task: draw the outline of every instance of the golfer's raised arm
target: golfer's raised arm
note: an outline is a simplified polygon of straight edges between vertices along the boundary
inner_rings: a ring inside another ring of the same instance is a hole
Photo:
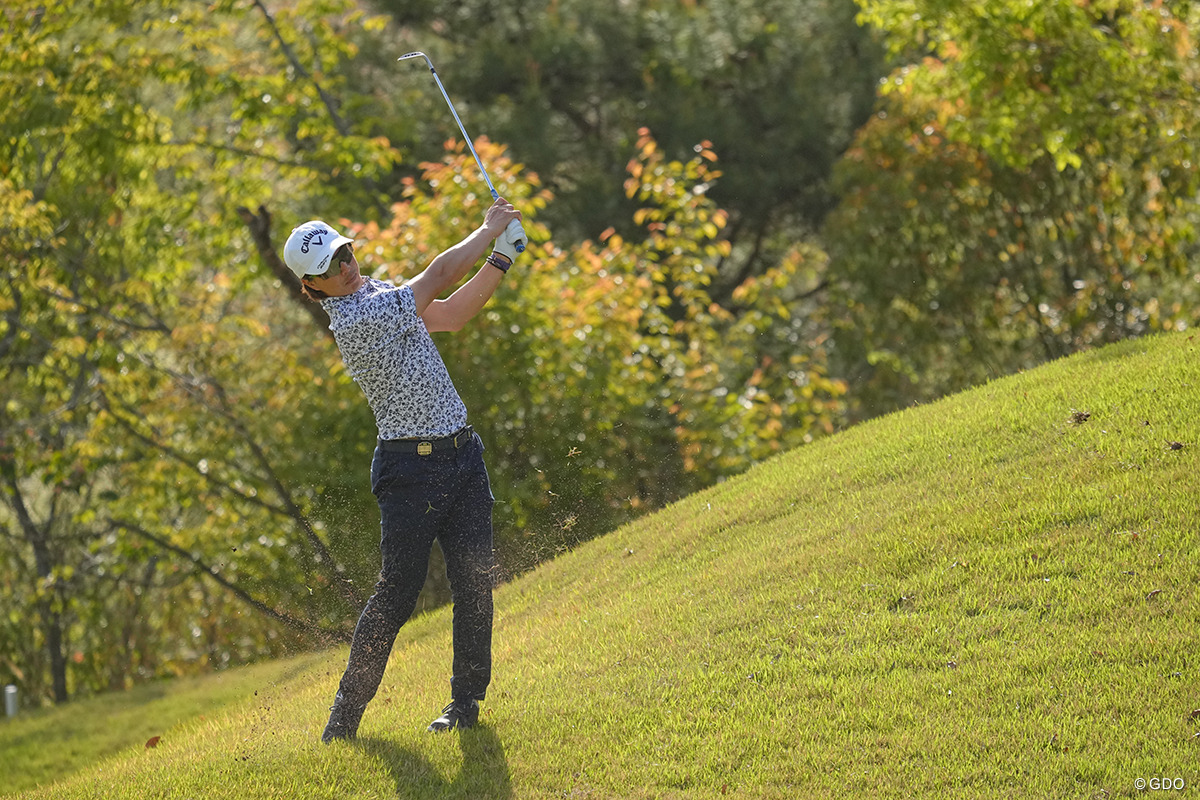
[[[498,287],[505,272],[486,263],[470,280],[445,299],[434,299],[421,315],[429,332],[448,331],[458,331],[482,309]]]
[[[430,303],[461,280],[472,267],[488,252],[494,240],[501,234],[512,220],[520,218],[520,213],[503,198],[499,198],[489,207],[482,225],[457,244],[440,253],[433,260],[425,270],[409,282],[414,294],[417,315],[423,315]]]

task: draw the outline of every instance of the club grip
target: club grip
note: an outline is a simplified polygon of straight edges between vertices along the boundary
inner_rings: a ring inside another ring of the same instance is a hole
[[[520,220],[514,219],[508,225],[505,230],[505,234],[509,242],[511,242],[518,253],[522,252],[526,249],[527,237]]]

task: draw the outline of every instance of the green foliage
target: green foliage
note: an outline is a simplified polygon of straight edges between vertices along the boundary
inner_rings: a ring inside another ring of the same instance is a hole
[[[261,296],[247,290],[246,239],[228,196],[251,203],[315,180],[318,189],[388,169],[395,155],[383,141],[358,135],[349,124],[316,124],[321,115],[335,116],[319,66],[353,54],[341,36],[347,4],[301,4],[273,19],[262,5],[19,2],[6,5],[0,37],[0,99],[7,108],[0,129],[5,294],[0,299],[0,385],[2,389],[0,460],[4,608],[17,609],[0,624],[0,671],[34,700],[126,685],[132,680],[280,652],[302,630],[312,634],[330,626],[326,615],[347,595],[345,578],[308,515],[313,503],[274,459],[273,451],[307,432],[268,427],[250,411],[268,412],[263,396],[302,417],[306,407],[302,368],[291,381],[279,381],[277,367],[312,355],[301,348],[272,363],[266,354],[232,346],[249,332],[263,336]],[[250,614],[223,631],[223,622],[247,614],[246,602],[277,618]],[[334,634],[343,635],[344,613],[337,613]],[[332,480],[307,483],[317,493]]]
[[[860,400],[876,412],[916,399],[926,399],[1087,347],[1157,330],[1196,324],[1198,215],[1193,198],[1200,189],[1200,100],[1197,96],[1196,10],[1188,4],[992,3],[985,9],[938,2],[863,3],[865,20],[886,28],[895,54],[933,53],[897,69],[885,85],[878,112],[862,130],[838,170],[843,203],[824,229],[837,280],[831,319],[838,330],[836,368],[859,387]]]
[[[372,217],[401,156],[379,132],[386,126],[346,64],[380,27],[347,2],[306,2],[273,11],[263,4],[29,4],[6,6],[0,92],[9,112],[0,123],[6,292],[0,300],[0,378],[5,398],[0,456],[1,600],[13,612],[0,621],[0,680],[16,682],[33,703],[241,661],[345,636],[377,568],[376,510],[361,482],[374,438],[372,420],[328,339],[259,272],[235,206],[271,201],[278,216]],[[627,198],[639,206],[640,243],[607,232],[600,243],[554,245],[533,217],[550,202],[533,177],[481,141],[500,188],[528,212],[538,245],[524,258],[525,279],[505,290],[479,330],[442,344],[477,424],[491,439],[504,562],[515,571],[838,424],[843,386],[827,376],[821,351],[807,352],[809,331],[778,299],[813,279],[799,251],[776,270],[725,285],[737,301],[722,307],[712,289],[729,246],[727,217],[706,194],[717,178],[707,144],[688,162],[669,160],[643,132]],[[378,249],[364,258],[416,267],[461,235],[483,208],[473,165],[461,154],[427,166],[378,231]]]
[[[929,54],[925,63],[900,70],[884,86],[884,92],[900,91],[911,82],[919,95],[965,100],[969,108],[947,119],[953,139],[970,140],[998,161],[1019,168],[1029,167],[1042,157],[1051,157],[1059,170],[1082,166],[1086,157],[1100,151],[1122,165],[1130,163],[1118,157],[1120,144],[1130,153],[1144,152],[1154,160],[1142,166],[1173,165],[1187,157],[1186,133],[1195,123],[1194,77],[1196,52],[1191,29],[1198,21],[1193,3],[1146,3],[1135,0],[1025,2],[1009,0],[978,7],[941,0],[860,0],[863,21],[886,31],[893,55]]]
[[[508,144],[515,156],[540,174],[558,199],[546,216],[560,236],[595,236],[611,226],[626,237],[636,234],[628,220],[638,207],[618,192],[627,162],[638,153],[638,129],[648,127],[671,159],[687,159],[694,143],[708,139],[722,156],[725,173],[710,195],[731,217],[724,234],[735,247],[718,288],[719,302],[750,273],[764,273],[788,247],[797,229],[811,230],[835,203],[828,183],[832,166],[868,113],[882,65],[880,49],[854,21],[855,6],[848,0],[720,0],[713,2],[596,3],[583,0],[544,2],[385,2],[379,4],[413,32],[404,37],[414,48],[429,51],[474,136],[483,133]],[[457,134],[450,116],[437,107],[424,121],[423,140],[433,143]]]
[[[28,798],[239,798],[287,794],[313,798],[594,797],[680,798],[1137,796],[1136,780],[1191,778],[1197,733],[1194,632],[1200,621],[1200,536],[1193,521],[1200,436],[1200,363],[1194,336],[1173,333],[1075,356],[941,401],[871,421],[770,461],[552,561],[497,591],[496,675],[478,729],[450,737],[429,736],[424,727],[445,699],[444,673],[452,634],[449,608],[401,630],[396,653],[354,745],[322,747],[317,739],[343,663],[344,649],[279,684],[264,678],[243,704],[179,730],[150,751],[133,752]]]
[[[0,11],[0,398],[0,606],[0,682],[16,681],[35,703],[344,638],[377,568],[376,510],[362,483],[373,442],[373,421],[328,337],[268,278],[251,251],[269,252],[288,226],[248,231],[234,209],[267,205],[275,220],[338,219],[366,241],[365,268],[404,278],[470,229],[487,204],[470,157],[440,145],[461,137],[423,69],[406,76],[393,61],[401,38],[432,54],[471,130],[494,135],[479,148],[500,190],[524,209],[534,244],[473,327],[438,342],[489,450],[503,563],[513,572],[842,425],[846,419],[934,396],[1084,348],[1198,321],[1197,7],[1190,3],[862,0],[861,19],[884,34],[898,67],[882,86],[876,114],[859,130],[879,67],[872,31],[856,29],[846,0],[804,2],[448,4],[431,0],[394,9],[400,30],[351,1],[145,3],[16,0]],[[829,168],[850,143],[832,185]]]

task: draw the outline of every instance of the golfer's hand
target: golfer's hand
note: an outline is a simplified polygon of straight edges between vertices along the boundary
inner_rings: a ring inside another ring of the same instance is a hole
[[[485,222],[486,227],[492,221],[494,212],[496,221],[502,221],[502,226],[499,233],[495,234],[495,244],[493,252],[502,256],[510,263],[514,262],[518,253],[524,250],[525,244],[525,233],[520,223],[521,213],[501,197],[489,208]]]
[[[483,226],[487,231],[489,236],[494,239],[501,235],[511,221],[521,219],[521,213],[508,201],[501,197],[495,200],[486,212]]]

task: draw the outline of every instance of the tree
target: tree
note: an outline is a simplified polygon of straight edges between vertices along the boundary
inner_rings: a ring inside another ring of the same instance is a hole
[[[324,424],[337,413],[308,405],[304,386],[281,384],[275,370],[234,345],[238,331],[259,325],[261,295],[250,290],[253,267],[235,256],[229,269],[214,268],[247,243],[225,191],[251,203],[303,180],[332,193],[340,176],[379,174],[396,157],[386,143],[320,119],[337,114],[323,76],[299,55],[298,35],[327,61],[352,53],[353,44],[335,28],[364,23],[330,16],[347,5],[305,4],[274,17],[260,4],[159,4],[19,2],[3,10],[0,95],[7,109],[0,130],[5,293],[0,298],[0,382],[3,392],[0,487],[5,607],[13,610],[2,629],[3,663],[33,696],[63,700],[73,691],[125,684],[135,669],[156,675],[211,656],[217,663],[275,651],[299,634],[345,636],[344,616],[329,617],[337,598],[358,599],[311,514],[323,489],[339,484],[340,469],[303,484],[304,473],[279,461],[265,427],[252,424],[263,397],[287,404],[295,419],[316,418]],[[270,616],[244,619],[231,635],[210,625],[244,601]],[[297,380],[303,377],[305,350],[289,352]],[[153,629],[112,623],[120,619],[153,620]],[[133,655],[152,649],[151,665]],[[196,577],[222,589],[214,595]],[[289,66],[306,80],[290,80]]]
[[[368,268],[420,268],[438,248],[458,239],[485,202],[471,161],[461,150],[422,166],[404,186],[403,202],[384,206],[403,154],[379,133],[391,124],[349,80],[359,44],[378,34],[378,23],[342,0],[306,2],[275,10],[262,3],[19,2],[5,6],[0,33],[0,149],[0,226],[5,290],[0,300],[0,604],[0,680],[21,682],[28,697],[50,700],[345,638],[376,566],[376,509],[359,482],[374,441],[372,419],[316,317],[290,301],[270,245],[299,218],[342,218],[375,245],[361,254]],[[728,273],[730,215],[707,194],[718,182],[714,147],[703,142],[684,159],[669,157],[645,129],[636,133],[624,197],[638,214],[624,234],[609,230],[583,242],[553,238],[537,218],[552,198],[496,145],[479,141],[497,183],[526,210],[535,245],[477,332],[445,343],[448,362],[482,430],[506,431],[491,443],[503,500],[498,519],[505,564],[514,571],[839,423],[844,385],[829,378],[819,334],[790,304],[820,287],[821,258],[806,248],[788,249],[776,266],[746,277]]]
[[[671,159],[687,159],[695,143],[707,139],[723,157],[723,177],[709,192],[730,217],[723,236],[732,244],[711,289],[722,306],[739,283],[776,265],[798,237],[813,232],[835,202],[828,179],[833,165],[869,112],[882,64],[878,45],[854,20],[855,7],[850,0],[724,0],[702,3],[659,0],[638,3],[552,2],[383,2],[378,3],[401,24],[425,35],[414,45],[430,52],[471,129],[508,144],[516,158],[537,172],[557,198],[545,219],[562,238],[594,238],[611,226],[626,237],[637,232],[630,222],[638,207],[620,192],[627,162],[637,154],[640,127],[648,128]],[[425,115],[413,146],[457,135],[452,119],[440,109]]]
[[[1191,33],[1197,20],[1191,4],[1131,3],[990,3],[986,8],[935,2],[863,2],[864,20],[886,29],[894,56],[902,62],[887,83],[878,112],[864,128],[838,169],[845,200],[824,228],[837,281],[836,307],[846,310],[837,335],[837,362],[855,385],[869,386],[862,396],[872,412],[931,397],[1077,350],[1159,329],[1195,324],[1198,163],[1197,59]]]

